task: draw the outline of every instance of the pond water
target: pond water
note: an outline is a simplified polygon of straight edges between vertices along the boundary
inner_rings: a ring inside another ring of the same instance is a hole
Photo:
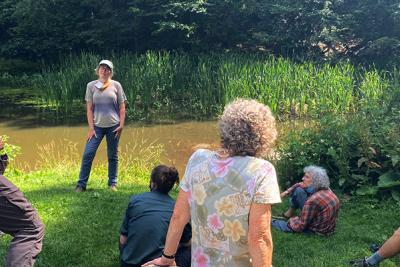
[[[16,89],[5,90],[0,88],[0,135],[6,135],[10,137],[10,143],[17,145],[22,148],[22,152],[16,159],[14,163],[19,169],[30,170],[37,168],[43,147],[50,147],[53,152],[46,160],[53,161],[59,161],[65,153],[69,153],[68,147],[73,146],[75,151],[73,160],[80,162],[86,140],[87,126],[84,109],[74,110],[68,118],[59,118],[57,112],[38,108],[35,98],[29,91]],[[143,148],[153,145],[162,145],[163,152],[161,156],[161,163],[176,166],[182,175],[189,157],[194,151],[196,147],[208,147],[215,150],[219,144],[217,121],[198,122],[194,121],[163,124],[144,125],[128,124],[124,129],[120,143],[121,154],[135,155],[143,155]],[[305,122],[296,120],[278,124],[278,130],[281,134],[292,128],[298,129],[305,126]],[[98,150],[94,164],[105,163],[107,159],[106,152],[106,143],[104,139]]]
[[[139,153],[143,146],[156,145],[162,145],[163,151],[161,158],[161,163],[175,165],[179,171],[183,174],[186,162],[196,146],[200,145],[203,146],[217,147],[219,142],[217,126],[217,122],[212,121],[208,122],[186,122],[170,124],[160,124],[148,126],[128,125],[125,127],[120,140],[120,149],[121,153]],[[87,125],[82,123],[77,125],[37,126],[23,124],[19,125],[17,120],[8,120],[8,122],[0,122],[0,135],[6,135],[10,137],[10,143],[20,146],[23,152],[16,158],[15,163],[17,167],[24,169],[34,169],[40,159],[39,154],[40,148],[52,143],[52,149],[61,153],[66,150],[65,145],[75,143],[80,156],[83,152],[87,130]],[[94,163],[95,164],[107,161],[106,148],[106,141],[105,138],[99,148]],[[53,160],[57,160],[56,156]],[[80,158],[76,159],[80,162]]]

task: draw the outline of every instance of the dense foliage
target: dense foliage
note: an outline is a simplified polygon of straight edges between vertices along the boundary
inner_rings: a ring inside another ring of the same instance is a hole
[[[149,50],[171,50],[182,49],[192,51],[201,51],[225,49],[259,50],[296,57],[335,58],[349,57],[359,62],[373,62],[377,65],[395,64],[400,57],[400,8],[398,0],[342,0],[338,1],[316,0],[297,1],[287,0],[280,1],[230,0],[223,1],[213,0],[118,0],[108,1],[74,0],[69,1],[57,0],[2,0],[0,4],[0,56],[53,60],[57,60],[60,55],[85,51],[104,53],[104,51],[120,51],[143,52]]]
[[[21,149],[19,146],[15,145],[12,144],[8,142],[9,137],[5,135],[0,135],[0,139],[3,141],[4,145],[4,146],[3,150],[0,151],[0,155],[7,154],[8,156],[8,160],[10,163],[21,153]]]
[[[392,101],[386,102],[387,107],[379,109],[366,108],[351,116],[332,115],[326,116],[316,123],[307,125],[302,131],[292,131],[280,140],[278,166],[282,182],[290,184],[301,177],[303,167],[310,164],[316,164],[326,167],[331,177],[333,187],[339,188],[348,193],[362,195],[378,195],[382,197],[389,196],[400,202],[400,107],[398,103],[400,94],[397,90]]]
[[[298,63],[286,59],[254,54],[217,53],[194,56],[186,53],[161,53],[149,52],[143,55],[127,54],[110,57],[116,65],[114,78],[122,83],[129,102],[129,115],[131,119],[148,119],[169,116],[184,118],[211,118],[216,116],[227,102],[237,97],[246,97],[256,99],[269,105],[279,117],[317,117],[326,113],[343,113],[354,112],[364,105],[374,106],[380,103],[384,95],[392,90],[394,70],[390,73],[369,69],[357,68],[347,62],[332,66],[328,64]],[[82,54],[78,57],[65,57],[59,66],[50,67],[35,79],[35,84],[45,102],[56,107],[61,111],[71,111],[75,105],[83,103],[86,83],[96,78],[93,70],[100,58],[93,54]]]

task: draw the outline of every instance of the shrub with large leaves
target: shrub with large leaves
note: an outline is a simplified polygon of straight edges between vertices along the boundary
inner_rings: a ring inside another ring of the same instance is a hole
[[[332,186],[340,189],[346,193],[361,195],[378,195],[383,197],[390,196],[400,202],[400,108],[392,107],[389,111],[372,109],[346,116],[330,115],[326,116],[318,122],[313,124],[309,123],[301,130],[292,130],[282,137],[278,146],[279,158],[277,165],[282,182],[288,184],[300,179],[303,167],[312,164],[320,165],[326,168],[330,176]]]

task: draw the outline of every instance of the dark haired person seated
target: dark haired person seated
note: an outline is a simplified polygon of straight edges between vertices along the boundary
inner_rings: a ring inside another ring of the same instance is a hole
[[[0,137],[0,231],[10,235],[13,237],[8,249],[5,265],[7,267],[30,267],[34,265],[36,258],[41,251],[42,247],[42,242],[44,235],[44,226],[39,217],[38,213],[31,205],[19,189],[6,178],[3,175],[8,163],[8,158],[6,154],[2,155],[1,154],[4,145],[3,141]]]
[[[293,193],[289,210],[283,214],[286,217],[290,217],[288,221],[272,219],[272,226],[276,229],[286,232],[298,232],[315,233],[323,235],[327,235],[332,234],[335,230],[336,224],[336,220],[338,216],[340,205],[339,200],[337,197],[329,187],[330,183],[326,170],[320,167],[311,165],[304,168],[303,182],[291,187],[288,191],[282,192],[281,197]],[[300,216],[292,217],[295,208],[301,208]]]
[[[175,202],[168,194],[176,183],[180,180],[176,168],[160,165],[152,169],[150,185],[150,192],[132,196],[120,231],[120,266],[123,267],[139,266],[162,255],[170,221],[174,208]],[[190,245],[191,235],[191,228],[188,223],[184,229],[179,248],[176,254],[175,261],[179,267],[183,267],[190,266],[191,258],[191,249]]]

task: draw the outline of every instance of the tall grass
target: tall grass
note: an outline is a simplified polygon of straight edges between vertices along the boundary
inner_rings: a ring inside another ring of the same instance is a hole
[[[396,87],[396,69],[391,73],[384,73],[372,68],[368,70],[355,67],[349,63],[344,62],[336,65],[317,64],[309,62],[295,63],[288,59],[278,58],[270,56],[250,54],[209,54],[191,55],[183,53],[149,52],[141,55],[135,54],[114,55],[110,58],[116,66],[114,78],[122,83],[130,104],[129,113],[136,118],[144,118],[164,116],[177,116],[195,118],[208,118],[214,116],[220,112],[225,103],[237,97],[250,97],[268,104],[276,114],[286,116],[316,115],[326,112],[340,113],[357,111],[362,105],[380,105],[389,91]],[[44,70],[36,83],[44,101],[55,106],[63,111],[68,112],[74,108],[74,102],[83,102],[87,82],[96,78],[94,69],[101,56],[84,53],[78,56],[65,57],[58,66],[53,66]]]

